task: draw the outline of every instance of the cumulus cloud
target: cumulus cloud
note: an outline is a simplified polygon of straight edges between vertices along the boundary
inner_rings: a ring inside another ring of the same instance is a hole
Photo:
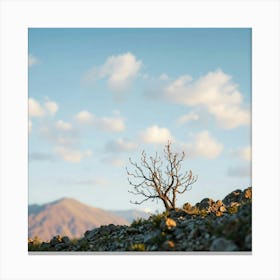
[[[239,91],[237,85],[233,82],[231,77],[220,70],[216,70],[218,71],[210,72],[197,80],[193,80],[191,76],[182,76],[168,85],[164,89],[164,94],[170,101],[181,104],[184,104],[191,107],[199,106],[203,108],[214,117],[221,127],[228,129],[232,129],[244,125],[250,125],[251,119],[250,110],[244,106],[243,97]]]
[[[54,150],[55,152],[59,157],[65,161],[74,163],[78,163],[82,161],[84,158],[89,156],[89,150],[83,151],[81,151],[77,149],[73,149],[68,147],[62,146],[56,146]]]
[[[28,101],[29,118],[30,117],[42,117],[48,115],[55,115],[55,114],[58,110],[58,104],[55,102],[48,99],[44,104],[45,105],[41,105],[38,101],[33,98],[29,98]]]
[[[92,124],[94,119],[94,115],[89,112],[85,110],[84,110],[80,112],[75,116],[75,118],[80,124],[84,124],[89,125],[87,124]]]
[[[144,131],[140,133],[140,139],[145,143],[149,143],[160,144],[165,143],[168,141],[173,141],[173,138],[170,132],[167,128],[162,127],[162,128],[156,125],[149,127]]]
[[[247,147],[236,149],[238,150],[233,151],[233,155],[237,157],[242,160],[249,161],[251,161],[252,155],[252,150],[250,146],[247,146]]]
[[[99,67],[94,68],[85,75],[85,81],[90,82],[106,78],[109,86],[112,90],[116,90],[118,91],[127,88],[130,84],[136,77],[143,63],[135,57],[132,53],[128,52],[128,53],[108,57],[104,64]]]
[[[73,129],[72,124],[65,122],[61,120],[60,120],[55,123],[55,127],[59,130],[67,131],[72,129],[72,127]]]
[[[28,66],[30,67],[36,65],[40,63],[40,60],[38,58],[31,54],[29,54],[28,59]]]
[[[249,165],[241,165],[243,166],[229,167],[228,172],[228,176],[233,177],[250,177],[251,175],[251,166]]]
[[[40,103],[35,100],[36,99],[30,98],[28,100],[28,104],[29,116],[32,117],[41,117],[45,115],[45,112],[43,108],[40,104]]]
[[[49,100],[47,101],[46,101],[44,105],[47,111],[50,115],[55,115],[55,114],[58,110],[58,104],[55,102]]]
[[[177,119],[177,124],[182,125],[190,121],[195,121],[199,119],[199,118],[198,114],[194,113],[195,112],[191,112],[189,113],[184,115]]]
[[[114,153],[128,152],[133,151],[137,148],[137,144],[134,142],[127,139],[120,138],[115,141],[111,141],[107,143],[106,148],[107,151]]]
[[[94,116],[94,115],[87,111],[80,111],[75,117],[75,118],[78,122],[79,123],[83,125],[91,125],[96,127],[104,131],[120,132],[125,130],[125,124],[123,118],[118,114],[114,114],[117,116],[111,117],[101,117],[99,118]]]
[[[209,159],[214,159],[219,156],[223,149],[223,144],[218,142],[217,140],[210,135],[208,131],[203,131],[193,135],[193,139],[192,143],[187,143],[182,145],[184,150],[185,150],[187,155],[189,155],[193,157],[203,157]]]

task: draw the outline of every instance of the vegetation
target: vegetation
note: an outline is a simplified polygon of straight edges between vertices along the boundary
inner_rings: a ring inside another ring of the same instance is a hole
[[[185,153],[173,153],[171,150],[171,142],[168,142],[164,150],[164,160],[156,153],[154,157],[150,156],[148,160],[145,150],[144,152],[143,150],[140,164],[136,163],[129,159],[131,165],[133,169],[132,171],[127,170],[129,184],[134,188],[128,192],[138,196],[142,196],[140,200],[133,201],[134,204],[141,204],[148,200],[160,200],[164,205],[166,210],[168,211],[176,208],[176,204],[177,194],[182,194],[188,190],[190,190],[192,186],[197,180],[197,176],[193,175],[192,171],[181,172],[181,164],[185,157]]]

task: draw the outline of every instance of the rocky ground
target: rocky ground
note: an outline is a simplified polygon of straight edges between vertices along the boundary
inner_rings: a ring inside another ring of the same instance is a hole
[[[193,206],[187,202],[182,209],[174,210],[157,215],[152,215],[148,220],[136,220],[130,226],[110,225],[104,226],[91,230],[85,232],[84,237],[77,240],[71,240],[67,237],[55,236],[48,242],[41,242],[38,240],[29,240],[28,245],[29,251],[139,251],[252,251],[252,226],[251,222],[252,206],[252,188],[248,188],[243,191],[239,190],[234,191],[228,195],[222,200],[214,201],[208,198],[204,199],[199,203]]]

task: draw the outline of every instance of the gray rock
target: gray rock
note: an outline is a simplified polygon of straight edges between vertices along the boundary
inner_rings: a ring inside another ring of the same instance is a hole
[[[69,237],[65,236],[63,237],[62,238],[62,242],[65,243],[70,243],[70,241]]]
[[[132,227],[131,227],[127,229],[127,233],[130,234],[135,234],[139,233],[139,229]]]
[[[229,205],[233,202],[240,202],[242,199],[242,191],[239,189],[236,190],[227,195],[222,201],[226,206],[231,206]]]
[[[147,233],[144,237],[143,241],[145,242],[143,243],[151,243],[155,241],[155,239],[161,236],[161,230],[156,230],[154,231],[153,231],[149,233]]]
[[[87,231],[85,232],[84,236],[87,240],[91,240],[94,239],[94,238],[98,233],[97,229],[93,229],[95,230]]]
[[[244,240],[245,245],[244,243],[245,249],[250,250],[251,250],[252,246],[252,234],[251,233],[249,234],[245,237],[245,242]]]
[[[200,210],[205,209],[207,210],[215,203],[213,199],[207,198],[203,199],[199,204],[198,202],[196,205],[199,209]]]
[[[233,242],[222,237],[220,237],[215,239],[214,239],[209,249],[211,251],[237,251],[238,249],[237,245]]]

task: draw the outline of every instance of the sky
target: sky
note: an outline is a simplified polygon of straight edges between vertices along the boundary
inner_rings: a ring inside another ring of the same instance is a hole
[[[129,158],[140,164],[141,153],[144,149],[149,157],[157,152],[161,154],[166,143],[170,140],[174,151],[179,153],[184,151],[186,155],[182,169],[191,171],[199,178],[191,189],[178,197],[177,205],[182,206],[186,201],[194,204],[206,197],[221,199],[230,192],[236,189],[245,189],[251,185],[251,29],[242,28],[210,29],[183,28],[179,29],[113,29],[91,28],[86,29],[30,28],[28,34],[28,42],[29,174],[29,204],[40,204],[66,197],[71,197],[90,205],[110,210],[138,209],[148,211],[160,211],[164,209],[161,202],[147,202],[140,205],[130,204],[137,198],[127,190],[132,190],[127,180],[126,167],[130,167]]]

